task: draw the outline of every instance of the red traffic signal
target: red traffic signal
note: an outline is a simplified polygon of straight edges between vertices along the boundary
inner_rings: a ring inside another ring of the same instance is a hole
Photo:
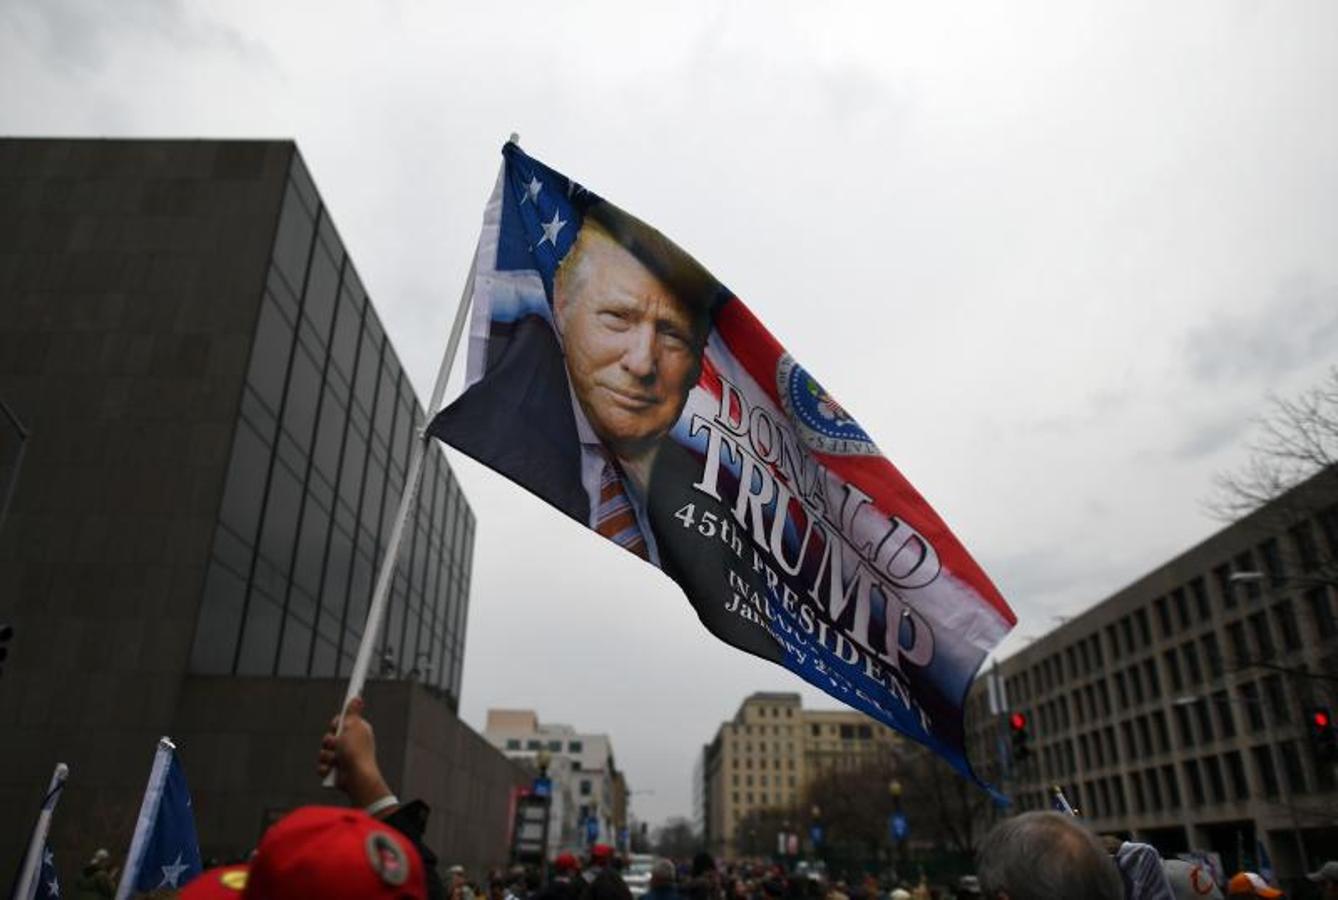
[[[1027,723],[1027,718],[1025,714],[1020,712],[1013,712],[1010,716],[1009,723],[1012,730],[1019,732],[1025,730]]]
[[[1327,710],[1319,709],[1312,712],[1312,724],[1317,729],[1328,729],[1331,725],[1331,720]]]

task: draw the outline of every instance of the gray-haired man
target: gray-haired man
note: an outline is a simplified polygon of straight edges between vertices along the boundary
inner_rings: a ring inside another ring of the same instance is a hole
[[[988,834],[978,851],[977,872],[984,897],[990,900],[1053,900],[1057,898],[1080,898],[1084,900],[1124,900],[1123,881],[1113,860],[1103,849],[1095,836],[1072,817],[1055,812],[1029,812],[1003,821]]]

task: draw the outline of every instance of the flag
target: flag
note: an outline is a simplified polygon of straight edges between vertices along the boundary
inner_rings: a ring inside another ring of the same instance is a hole
[[[182,887],[202,871],[202,867],[190,796],[181,763],[170,740],[164,737],[160,741],[116,897],[120,900],[135,893]]]
[[[849,705],[931,747],[963,773],[975,778],[965,757],[961,706],[983,658],[1015,624],[1015,616],[992,583],[931,507],[886,458],[849,412],[778,343],[746,306],[700,264],[657,231],[510,144],[487,209],[466,295],[472,304],[465,392],[433,417],[428,432],[493,469],[675,580],[710,633],[738,648],[779,664]],[[889,369],[885,387],[889,402],[910,402],[913,374]]]
[[[31,900],[59,896],[59,887],[54,861],[48,838],[51,820],[69,774],[68,765],[59,762],[54,770],[30,837],[26,853],[11,895],[14,900]]]
[[[59,898],[61,894],[58,877],[55,865],[54,854],[48,842],[44,847],[35,896],[41,900],[47,900],[47,898]]]

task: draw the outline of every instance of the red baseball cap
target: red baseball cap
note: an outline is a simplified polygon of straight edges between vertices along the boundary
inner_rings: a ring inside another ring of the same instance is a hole
[[[267,830],[250,865],[209,870],[188,884],[179,896],[184,900],[288,900],[292,898],[384,898],[388,900],[424,900],[427,896],[425,869],[413,844],[394,828],[355,809],[311,806],[297,809]]]
[[[591,849],[590,854],[591,860],[607,860],[611,858],[613,854],[613,848],[609,845],[601,843],[595,843]]]
[[[1280,898],[1284,896],[1282,891],[1272,887],[1258,874],[1250,872],[1239,872],[1230,879],[1227,888],[1227,893],[1232,896],[1239,895],[1267,898]]]
[[[560,872],[569,872],[579,870],[579,863],[575,855],[569,852],[563,852],[557,856],[554,862],[555,868]]]

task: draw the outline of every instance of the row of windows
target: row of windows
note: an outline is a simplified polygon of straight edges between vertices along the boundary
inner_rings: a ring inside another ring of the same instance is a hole
[[[257,323],[192,662],[195,671],[293,675],[347,675],[362,630],[372,585],[403,488],[410,450],[423,421],[407,380],[299,160],[295,156],[277,231],[270,274]],[[418,501],[400,549],[374,675],[415,678],[458,698],[474,526],[472,515],[439,449],[427,453]]]
[[[792,792],[778,791],[773,793],[764,791],[756,793],[746,791],[742,792],[734,791],[731,798],[735,806],[733,814],[736,823],[741,819],[745,811],[738,804],[766,807],[774,802],[778,806],[797,801],[797,795]]]
[[[780,775],[770,776],[766,774],[757,775],[757,784],[762,787],[769,787],[769,776],[776,787],[786,784],[792,788],[796,786],[798,778],[794,775],[784,776]],[[754,775],[747,774],[743,776],[743,786],[754,787]],[[732,778],[732,786],[737,787],[741,786],[740,775],[734,774]],[[782,778],[789,779],[783,782]]]
[[[1213,610],[1208,588],[1203,577],[1197,577],[1151,602],[1159,632],[1155,637],[1148,608],[1139,608],[1104,628],[1104,643],[1100,632],[1091,634],[1007,680],[1008,695],[1014,703],[1023,703],[1062,686],[1066,680],[1102,671],[1106,652],[1118,658],[1147,652],[1155,641],[1212,622]],[[1263,581],[1278,589],[1288,583],[1282,549],[1277,538],[1270,538],[1211,570],[1220,610],[1237,610],[1242,594],[1248,607],[1263,598]],[[1291,551],[1303,574],[1320,566],[1321,554],[1315,525],[1306,520],[1288,530]],[[1312,589],[1305,595],[1322,637],[1332,636],[1335,628],[1334,617],[1324,591]],[[1291,649],[1300,646],[1300,632],[1289,600],[1283,609],[1272,610],[1283,645]],[[1338,504],[1322,510],[1315,519],[1331,554],[1338,557]],[[1271,654],[1275,647],[1262,614],[1249,616],[1262,654]],[[1262,573],[1262,578],[1238,577],[1246,573]]]
[[[1067,730],[1073,721],[1079,726],[1162,699],[1162,671],[1175,700],[1184,691],[1220,681],[1229,669],[1237,669],[1254,661],[1267,661],[1282,651],[1290,653],[1302,648],[1300,627],[1292,599],[1283,599],[1267,610],[1261,610],[1225,626],[1230,656],[1224,655],[1216,633],[1210,633],[1163,651],[1160,658],[1150,657],[1112,674],[1040,704],[1035,710],[1041,735]],[[1321,586],[1307,592],[1305,599],[1314,633],[1321,640],[1330,639],[1337,631],[1328,592]],[[1274,640],[1273,627],[1280,637],[1280,643]]]
[[[530,751],[546,750],[553,753],[562,752],[564,745],[563,740],[546,740],[530,739],[524,742],[524,749]],[[583,741],[573,740],[566,742],[566,752],[574,754],[583,752]],[[518,751],[522,749],[522,740],[512,738],[505,741],[506,750]]]
[[[1286,741],[1275,745],[1262,744],[1251,747],[1246,755],[1236,750],[1182,761],[1178,767],[1172,764],[1151,767],[1122,776],[1116,775],[1085,781],[1081,787],[1073,782],[1065,791],[1083,815],[1095,818],[1168,813],[1185,805],[1200,806],[1249,800],[1253,795],[1274,799],[1284,792],[1300,796],[1312,789],[1311,779],[1303,763],[1301,749],[1296,741]],[[1048,809],[1048,795],[1043,791],[1030,791],[1019,795],[1019,804],[1025,809]],[[1331,791],[1335,783],[1330,768],[1321,766],[1314,769],[1314,788]],[[1247,757],[1255,776],[1253,787],[1247,773]]]
[[[1132,763],[1153,756],[1233,738],[1245,727],[1249,733],[1263,733],[1296,721],[1297,712],[1279,675],[1271,675],[1260,680],[1239,684],[1235,699],[1224,689],[1206,697],[1189,698],[1172,706],[1171,716],[1176,730],[1172,736],[1166,712],[1159,710],[1120,722],[1118,732],[1114,726],[1107,726],[1061,740],[1045,743],[1039,755],[1040,779],[1057,779],[1071,777],[1081,771]]]
[[[796,768],[795,759],[792,757],[784,760],[777,759],[772,761],[772,767],[776,769],[782,769],[782,762],[785,763],[784,767],[792,770]],[[743,757],[743,768],[748,769],[754,768],[754,761],[752,757]],[[768,762],[766,758],[761,758],[757,760],[757,769],[764,770],[768,768]],[[731,759],[733,769],[739,769],[740,757],[735,757]]]

